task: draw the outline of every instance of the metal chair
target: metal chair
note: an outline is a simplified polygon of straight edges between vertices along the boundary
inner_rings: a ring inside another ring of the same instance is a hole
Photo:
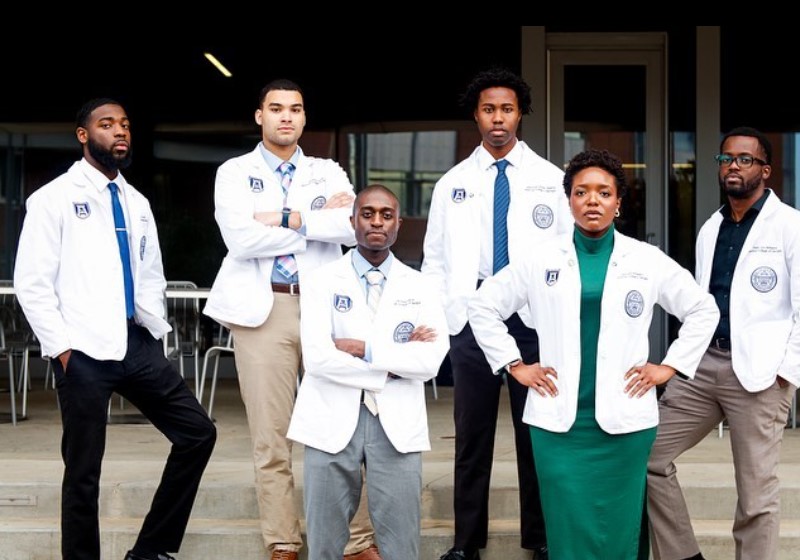
[[[433,394],[434,400],[438,400],[438,394],[436,377],[433,377],[430,381],[430,382],[432,386],[432,392]]]
[[[199,394],[199,362],[200,340],[200,317],[199,300],[195,298],[166,298],[166,318],[174,330],[164,338],[165,355],[170,359],[177,359],[179,372],[185,379],[184,364],[184,357],[194,357],[195,394]],[[197,286],[194,282],[186,281],[170,281],[166,283],[168,289],[196,290]]]
[[[0,349],[0,356],[5,356],[9,363],[9,389],[12,400],[12,422],[15,426],[18,418],[16,407],[16,393],[22,393],[22,402],[21,417],[25,418],[27,414],[27,393],[30,386],[29,371],[29,356],[32,349],[38,351],[38,344],[26,319],[13,294],[0,294]],[[12,280],[0,280],[0,285],[7,287],[13,287]],[[15,376],[16,360],[19,360],[19,378]]]
[[[5,331],[2,322],[0,322],[0,358],[5,357],[8,361],[8,378],[10,398],[11,408],[11,420],[13,425],[16,426],[17,422],[15,385],[14,366],[14,359],[11,351],[7,348],[6,344]]]
[[[211,384],[210,395],[207,410],[210,418],[212,414],[219,368],[219,359],[223,353],[233,353],[233,336],[230,330],[220,326],[219,344],[211,347],[207,349],[205,354],[199,388],[198,394],[198,400],[202,405],[205,384],[208,368],[209,359],[214,359],[214,366]]]

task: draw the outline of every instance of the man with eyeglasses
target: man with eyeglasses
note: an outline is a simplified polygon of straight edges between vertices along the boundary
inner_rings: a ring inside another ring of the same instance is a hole
[[[657,560],[702,559],[677,477],[674,460],[726,419],[730,430],[738,500],[733,528],[737,560],[770,560],[779,556],[779,486],[777,472],[782,436],[793,394],[800,383],[800,284],[800,212],[782,202],[765,184],[771,175],[772,147],[765,135],[753,128],[739,127],[724,135],[717,161],[719,165],[719,183],[728,200],[702,227],[696,243],[696,278],[714,296],[722,316],[711,343],[692,381],[673,377],[660,400],[660,424],[648,467],[648,508],[652,529],[654,555]]]

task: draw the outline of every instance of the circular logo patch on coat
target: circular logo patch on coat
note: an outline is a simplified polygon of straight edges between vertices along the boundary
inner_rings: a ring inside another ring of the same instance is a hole
[[[626,295],[625,302],[625,310],[628,315],[633,318],[639,317],[644,312],[644,299],[641,293],[636,290],[632,290]]]
[[[540,204],[535,206],[532,213],[533,220],[536,226],[542,229],[547,229],[553,224],[554,216],[552,209],[546,205]]]
[[[322,209],[325,205],[327,201],[325,196],[317,196],[311,203],[311,210],[318,210]]]
[[[409,322],[405,321],[398,324],[394,331],[393,338],[396,343],[407,343],[414,329],[414,325]]]
[[[772,268],[764,266],[756,268],[752,273],[750,278],[752,287],[759,292],[764,293],[771,291],[777,284],[777,274]]]

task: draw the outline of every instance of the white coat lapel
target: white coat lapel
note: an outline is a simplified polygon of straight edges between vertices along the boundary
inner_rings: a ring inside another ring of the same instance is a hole
[[[298,159],[297,165],[293,175],[292,184],[292,188],[299,189],[307,185],[310,181],[313,175],[310,164],[310,159],[303,155],[302,154]]]
[[[352,256],[349,252],[340,258],[334,272],[333,284],[335,287],[333,297],[334,309],[339,309],[346,314],[350,324],[369,324],[370,320],[366,298],[366,292],[352,264]]]
[[[394,257],[388,277],[385,281],[384,288],[379,305],[378,312],[375,317],[386,317],[390,314],[392,305],[395,300],[402,296],[401,291],[403,286],[405,285],[404,278],[408,273],[408,267],[401,262],[398,258]]]
[[[251,152],[248,159],[247,178],[249,190],[255,195],[262,192],[282,195],[281,187],[275,175],[275,171],[269,168],[262,154],[259,145],[255,150]]]
[[[772,215],[779,207],[780,202],[774,192],[770,192],[770,194],[763,205],[761,210],[757,215],[751,229],[746,238],[738,258],[735,270],[744,270],[741,264],[750,252],[755,242],[760,239],[763,241],[763,232],[770,220]],[[713,250],[711,254],[713,257]]]

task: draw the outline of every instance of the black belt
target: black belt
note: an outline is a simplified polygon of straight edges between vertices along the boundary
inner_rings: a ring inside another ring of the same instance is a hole
[[[272,282],[272,288],[273,292],[286,293],[292,295],[300,295],[300,289],[299,284],[290,284],[276,283]]]
[[[720,337],[712,339],[709,345],[710,348],[715,348],[720,350],[731,351],[731,340],[728,338]]]

